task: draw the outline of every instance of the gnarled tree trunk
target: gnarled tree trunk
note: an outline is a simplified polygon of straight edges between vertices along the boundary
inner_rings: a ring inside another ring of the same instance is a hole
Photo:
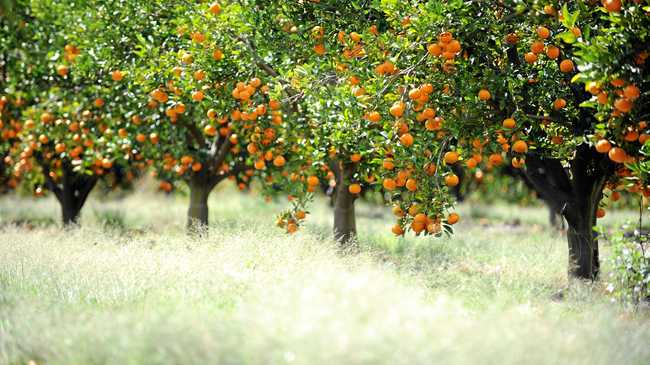
[[[568,273],[570,277],[593,280],[598,277],[600,267],[597,236],[593,229],[596,224],[596,211],[602,196],[602,191],[608,178],[614,173],[614,165],[604,154],[600,154],[584,143],[577,148],[575,157],[571,160],[568,168],[563,167],[558,159],[542,158],[533,154],[528,154],[526,173],[536,190],[544,195],[547,199],[553,199],[553,205],[562,207],[561,211],[568,224],[568,231],[567,235],[569,255]]]
[[[334,200],[334,222],[333,231],[335,240],[343,246],[347,246],[355,240],[357,236],[355,209],[355,203],[356,197],[348,191],[350,183],[355,171],[355,166],[351,163],[340,164],[335,162],[332,167],[336,180],[336,188]]]
[[[62,222],[64,226],[78,225],[81,211],[91,191],[96,185],[98,180],[96,176],[92,176],[75,173],[69,164],[64,163],[62,167],[63,171],[63,175],[60,181],[55,182],[49,175],[49,167],[42,164],[46,178],[46,187],[54,193],[61,207],[62,218]]]

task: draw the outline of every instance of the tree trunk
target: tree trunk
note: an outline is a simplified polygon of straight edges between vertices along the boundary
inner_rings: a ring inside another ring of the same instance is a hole
[[[568,273],[570,277],[591,280],[597,279],[600,267],[597,235],[593,229],[597,224],[596,213],[599,203],[602,198],[602,191],[608,178],[613,175],[615,165],[604,155],[598,153],[587,145],[583,144],[577,147],[576,153],[568,168],[564,167],[558,159],[546,159],[532,154],[528,156],[526,173],[536,190],[547,199],[552,199],[552,205],[562,207],[561,211],[568,224],[567,241],[568,239],[569,263]]]
[[[190,192],[190,202],[187,215],[187,232],[192,235],[201,234],[207,232],[209,221],[209,215],[208,202],[209,196],[218,181],[214,177],[207,174],[196,174],[189,179],[188,184]]]
[[[355,203],[356,197],[348,191],[350,182],[354,174],[355,168],[353,164],[345,164],[342,166],[337,166],[333,169],[336,179],[336,190],[334,200],[334,224],[333,228],[335,240],[343,246],[347,246],[355,240],[357,236],[355,213]]]
[[[67,227],[71,226],[78,225],[81,212],[89,194],[96,184],[98,179],[83,176],[81,177],[74,177],[72,180],[69,175],[60,187],[59,193],[54,192],[61,207],[62,219],[63,225]]]

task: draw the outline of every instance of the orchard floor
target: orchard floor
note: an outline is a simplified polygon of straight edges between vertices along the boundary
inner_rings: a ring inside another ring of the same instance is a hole
[[[38,364],[533,364],[650,364],[650,315],[647,310],[631,311],[612,301],[607,292],[607,248],[605,244],[603,281],[592,285],[566,282],[566,240],[548,227],[545,208],[460,206],[463,218],[453,239],[395,238],[388,232],[393,220],[386,209],[362,204],[358,210],[361,253],[342,255],[329,239],[330,215],[324,201],[317,202],[305,229],[289,237],[272,225],[282,203],[264,204],[261,198],[226,189],[214,193],[211,200],[211,225],[208,237],[189,239],[184,233],[185,197],[165,197],[145,191],[116,200],[91,199],[84,211],[83,228],[65,231],[55,225],[59,209],[51,198],[37,201],[3,197],[0,202],[0,364],[25,364],[34,359]],[[611,214],[603,222],[614,226],[634,216]],[[552,299],[561,289],[566,293],[563,300]]]

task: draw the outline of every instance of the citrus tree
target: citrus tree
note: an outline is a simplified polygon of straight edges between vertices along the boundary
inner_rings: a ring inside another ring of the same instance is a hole
[[[282,103],[272,96],[276,93],[274,80],[258,69],[254,60],[235,36],[245,24],[240,23],[241,6],[235,2],[223,7],[219,3],[179,4],[174,9],[173,31],[160,48],[149,48],[139,56],[150,61],[138,69],[139,77],[135,80],[146,93],[145,103],[134,117],[141,121],[136,138],[159,178],[164,181],[163,186],[168,190],[173,182],[180,181],[186,183],[191,194],[187,225],[190,231],[206,228],[208,221],[208,197],[215,186],[226,179],[235,180],[241,189],[245,189],[254,177],[261,177],[265,185],[272,182],[272,170],[281,170],[286,163],[290,152],[284,136],[285,123],[282,112]]]
[[[64,1],[33,1],[14,8],[17,27],[3,27],[7,32],[9,61],[4,92],[14,99],[18,96],[31,102],[21,113],[20,130],[16,135],[17,141],[8,160],[14,177],[35,188],[38,193],[48,189],[54,194],[61,205],[64,224],[76,223],[87,197],[99,180],[105,180],[110,183],[131,181],[145,166],[143,158],[135,144],[129,113],[136,108],[134,84],[125,82],[128,72],[124,71],[133,65],[136,59],[135,52],[153,39],[144,37],[150,32],[155,32],[161,22],[150,16],[164,11],[154,3],[144,5],[131,2],[120,2],[112,5],[99,2],[76,3]],[[139,22],[127,21],[135,14],[143,15]]]
[[[427,39],[429,56],[438,60],[434,71],[425,63],[425,79],[443,78],[434,83],[443,89],[435,101],[445,117],[445,130],[449,137],[442,140],[444,159],[447,164],[463,160],[470,168],[486,161],[489,165],[499,165],[507,159],[515,167],[523,168],[537,190],[556,201],[569,225],[568,238],[571,276],[594,278],[599,272],[598,246],[593,230],[597,217],[605,213],[599,206],[606,184],[618,181],[619,175],[626,174],[624,164],[634,162],[638,157],[640,143],[645,141],[643,130],[646,125],[636,118],[643,115],[644,104],[638,102],[640,86],[645,79],[643,64],[631,69],[619,69],[593,80],[589,70],[588,51],[602,39],[615,39],[628,55],[636,56],[646,43],[638,37],[644,37],[645,10],[633,1],[619,7],[609,1],[602,4],[592,1],[562,2],[536,1],[505,1],[498,4],[431,1],[423,5],[385,2],[385,10],[403,23],[405,17],[410,18],[405,32],[412,40]],[[621,40],[607,25],[621,18],[621,14],[642,19],[625,25],[629,38]],[[613,58],[601,59],[604,64],[615,65]],[[459,57],[451,57],[450,50],[458,51]],[[608,92],[610,86],[619,89]],[[580,74],[579,65],[585,72]]]
[[[554,201],[568,222],[569,274],[583,278],[595,278],[599,270],[598,245],[593,229],[597,218],[605,213],[600,205],[605,185],[617,183],[621,177],[632,173],[624,166],[644,158],[639,155],[640,144],[645,142],[644,104],[641,90],[646,79],[644,63],[646,10],[641,2],[549,1],[512,1],[498,3],[450,1],[405,2],[385,1],[369,4],[364,9],[379,11],[385,21],[381,26],[359,29],[347,45],[347,32],[311,30],[313,52],[321,56],[330,56],[339,78],[349,77],[356,84],[359,102],[342,109],[356,122],[361,114],[378,122],[379,138],[375,140],[368,126],[356,129],[366,144],[362,151],[382,164],[375,178],[397,204],[394,210],[399,219],[392,231],[402,235],[407,227],[419,234],[438,234],[443,230],[449,231],[459,217],[451,211],[452,201],[448,196],[449,188],[458,185],[459,179],[451,167],[461,163],[470,170],[507,163],[524,171],[537,190]],[[622,68],[602,46],[609,42],[634,60],[635,67]],[[299,79],[318,63],[311,62],[287,74]],[[333,2],[321,1],[314,3],[301,3],[302,7],[332,9]],[[611,68],[596,75],[589,72],[594,61]],[[318,78],[305,78],[310,88],[329,73],[317,72]],[[299,36],[307,33],[290,21],[290,30]],[[622,27],[626,37],[620,37],[611,24]],[[329,100],[339,102],[346,94],[340,93]],[[340,41],[343,52],[334,52],[336,41]],[[599,56],[589,55],[599,49]],[[318,103],[307,103],[314,109]]]

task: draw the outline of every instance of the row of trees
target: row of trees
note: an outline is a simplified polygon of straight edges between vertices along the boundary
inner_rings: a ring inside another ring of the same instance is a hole
[[[419,235],[440,235],[458,221],[449,192],[459,184],[459,168],[472,174],[505,164],[522,170],[530,184],[567,219],[570,275],[594,279],[599,273],[598,243],[593,232],[604,193],[623,188],[647,195],[646,134],[650,6],[647,1],[594,1],[506,0],[495,3],[482,1],[353,1],[317,0],[286,2],[251,0],[188,3],[184,1],[88,1],[82,5],[71,1],[20,0],[3,5],[0,51],[2,58],[2,152],[3,185],[14,187],[20,183],[53,192],[62,205],[64,223],[76,222],[86,197],[98,181],[124,185],[146,170],[153,170],[167,190],[176,182],[185,182],[191,192],[187,227],[193,231],[207,223],[209,194],[218,183],[230,178],[244,188],[257,178],[268,193],[284,192],[293,198],[293,209],[283,213],[277,223],[292,233],[301,225],[311,195],[323,182],[334,188],[334,230],[336,239],[347,245],[356,235],[354,204],[361,193],[375,189],[385,193],[398,220],[392,230],[399,236],[409,229]]]

